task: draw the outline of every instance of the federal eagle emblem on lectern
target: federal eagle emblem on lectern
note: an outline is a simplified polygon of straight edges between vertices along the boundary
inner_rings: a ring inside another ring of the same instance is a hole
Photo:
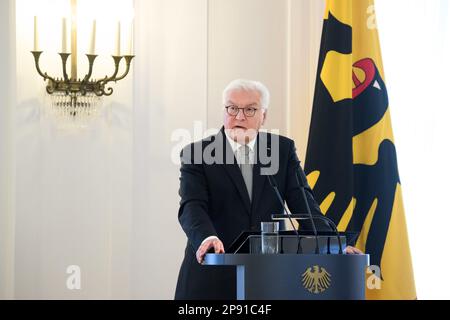
[[[302,283],[305,289],[314,294],[319,294],[323,292],[331,286],[331,275],[327,272],[325,268],[316,265],[309,268],[302,274]]]

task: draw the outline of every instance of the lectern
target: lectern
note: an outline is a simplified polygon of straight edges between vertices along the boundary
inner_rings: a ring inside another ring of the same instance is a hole
[[[314,253],[315,243],[315,237],[310,235],[301,235],[299,246],[298,237],[287,234],[280,234],[280,254],[260,254],[257,244],[261,242],[261,235],[248,233],[241,236],[244,240],[235,245],[236,250],[226,254],[207,254],[204,261],[204,265],[227,266],[236,266],[237,282],[237,300],[244,300],[341,300],[345,299],[358,300],[365,300],[365,274],[369,261],[369,255],[357,255],[337,254],[337,237],[333,235],[323,234],[319,236],[320,251],[318,255]],[[344,247],[346,236],[341,234]]]

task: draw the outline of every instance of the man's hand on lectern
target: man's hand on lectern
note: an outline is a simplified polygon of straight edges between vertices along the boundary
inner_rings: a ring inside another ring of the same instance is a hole
[[[216,254],[225,253],[224,247],[222,241],[217,238],[213,238],[205,241],[201,244],[196,253],[196,257],[199,264],[203,262],[205,254],[212,248],[214,248],[214,251]]]
[[[348,254],[363,254],[363,252],[357,248],[351,246],[347,246],[344,250],[345,253]]]

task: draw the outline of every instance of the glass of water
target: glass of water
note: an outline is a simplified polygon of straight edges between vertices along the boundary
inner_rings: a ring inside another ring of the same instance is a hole
[[[279,222],[261,222],[261,250],[262,254],[275,254],[279,253]]]

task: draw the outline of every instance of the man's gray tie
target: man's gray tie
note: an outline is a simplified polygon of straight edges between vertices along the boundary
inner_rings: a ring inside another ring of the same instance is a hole
[[[252,195],[252,186],[253,180],[252,182],[253,172],[253,166],[250,161],[250,148],[246,145],[242,145],[244,146],[240,146],[238,150],[239,164],[245,184],[246,185],[249,196],[251,203]]]

